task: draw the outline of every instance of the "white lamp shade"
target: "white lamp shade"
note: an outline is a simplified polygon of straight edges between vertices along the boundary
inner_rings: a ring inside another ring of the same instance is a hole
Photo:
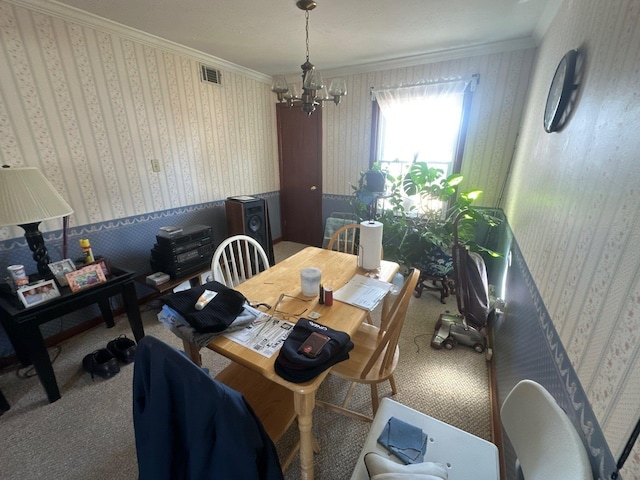
[[[346,79],[342,78],[332,79],[329,90],[329,94],[333,96],[345,96],[347,93]]]
[[[289,86],[289,91],[283,96],[287,99],[292,99],[296,100],[300,99],[301,95],[301,89],[299,85],[300,84],[294,83]]]
[[[58,218],[72,214],[73,210],[38,168],[27,167],[25,168],[0,168],[0,226],[9,226],[28,224]]]
[[[274,77],[272,82],[271,91],[275,93],[286,93],[289,89],[285,76],[280,75]]]
[[[310,69],[306,74],[303,84],[303,88],[313,90],[319,90],[324,87],[324,83],[320,72],[314,69]]]

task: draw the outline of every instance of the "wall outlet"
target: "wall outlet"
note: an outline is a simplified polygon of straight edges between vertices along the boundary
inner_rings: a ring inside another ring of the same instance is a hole
[[[152,171],[156,173],[160,172],[160,164],[159,160],[155,159],[151,159],[151,161]]]

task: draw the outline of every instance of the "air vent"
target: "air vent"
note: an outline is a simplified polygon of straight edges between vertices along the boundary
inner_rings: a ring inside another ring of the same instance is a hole
[[[201,64],[201,71],[202,81],[206,82],[221,85],[221,72],[218,70]]]

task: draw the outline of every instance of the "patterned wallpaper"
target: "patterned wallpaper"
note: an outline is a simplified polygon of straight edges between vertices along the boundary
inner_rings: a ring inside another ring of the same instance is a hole
[[[507,197],[505,211],[536,284],[612,450],[617,459],[640,414],[640,171],[638,162],[640,115],[638,72],[640,68],[640,3],[636,0],[565,0],[539,49]],[[579,47],[584,51],[584,76],[573,115],[563,131],[551,134],[543,132],[542,119],[548,88],[558,62],[567,50]],[[623,471],[624,479],[640,479],[640,444],[636,446]]]
[[[528,49],[347,76],[349,94],[338,107],[327,106],[323,115],[323,180],[325,197],[351,195],[350,185],[368,165],[370,153],[370,87],[461,75],[480,74],[480,82],[474,98],[463,168],[467,187],[484,189],[481,205],[504,207],[528,266],[615,455],[619,454],[633,422],[640,416],[640,362],[637,321],[640,311],[640,207],[637,129],[639,121],[637,73],[640,68],[640,2],[636,0],[566,0],[539,50]],[[75,209],[71,225],[79,226],[221,200],[230,195],[279,191],[275,109],[268,78],[217,64],[217,60],[109,28],[76,21],[0,0],[0,163],[40,167]],[[542,129],[542,111],[551,77],[564,51],[580,46],[586,51],[586,74],[575,113],[564,132],[548,135]],[[222,69],[222,85],[205,84],[198,79],[200,62]],[[624,473],[626,478],[640,478],[640,458],[637,447]],[[19,228],[0,228],[0,240],[23,236]],[[511,166],[513,147],[517,147],[506,202],[502,194]],[[60,222],[46,222],[42,230],[59,230]],[[160,161],[161,173],[152,172],[151,159]]]
[[[200,61],[172,51],[148,45],[110,32],[65,20],[0,1],[0,163],[16,166],[35,166],[41,169],[73,207],[72,225],[81,225],[222,199],[230,195],[278,191],[279,184],[274,103],[267,78],[262,81],[234,72],[222,71],[222,86],[200,81]],[[23,235],[19,229],[2,228],[0,239]],[[152,172],[151,159],[159,161],[161,172]],[[60,222],[49,222],[43,230],[60,228]]]
[[[160,46],[155,46],[99,25],[95,27],[31,10],[0,0],[1,81],[3,94],[0,98],[0,161],[15,166],[27,165],[40,167],[73,207],[72,225],[82,225],[166,209],[218,200],[230,195],[276,191],[279,187],[274,102],[267,78],[222,69],[223,86],[202,83],[199,78],[200,59]],[[328,105],[323,116],[323,177],[325,195],[351,195],[350,183],[356,182],[360,171],[368,167],[370,153],[371,87],[430,79],[480,74],[480,83],[475,94],[463,170],[469,188],[482,188],[481,205],[497,206],[509,167],[535,52],[530,49],[347,76],[349,94],[339,106]],[[2,228],[0,240],[22,235],[16,228]],[[151,160],[159,160],[161,173],[152,172]],[[44,223],[43,230],[60,228],[58,223]],[[215,67],[217,58],[208,63]]]
[[[468,77],[474,74],[480,74],[480,81],[474,96],[462,170],[465,180],[461,186],[462,190],[479,188],[484,191],[477,205],[498,207],[510,164],[530,79],[535,50],[527,49],[389,70],[347,76],[348,94],[338,106],[326,106],[323,112],[323,148],[324,166],[323,185],[326,193],[348,195],[352,193],[350,184],[355,184],[359,177],[359,172],[368,168],[370,157],[371,125],[371,106],[370,88],[375,87],[457,76]]]

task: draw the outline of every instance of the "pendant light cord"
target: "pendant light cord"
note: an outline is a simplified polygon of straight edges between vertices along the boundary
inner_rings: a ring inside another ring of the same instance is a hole
[[[306,28],[305,26],[306,40],[306,59],[308,63],[309,61],[309,11],[305,9]]]

